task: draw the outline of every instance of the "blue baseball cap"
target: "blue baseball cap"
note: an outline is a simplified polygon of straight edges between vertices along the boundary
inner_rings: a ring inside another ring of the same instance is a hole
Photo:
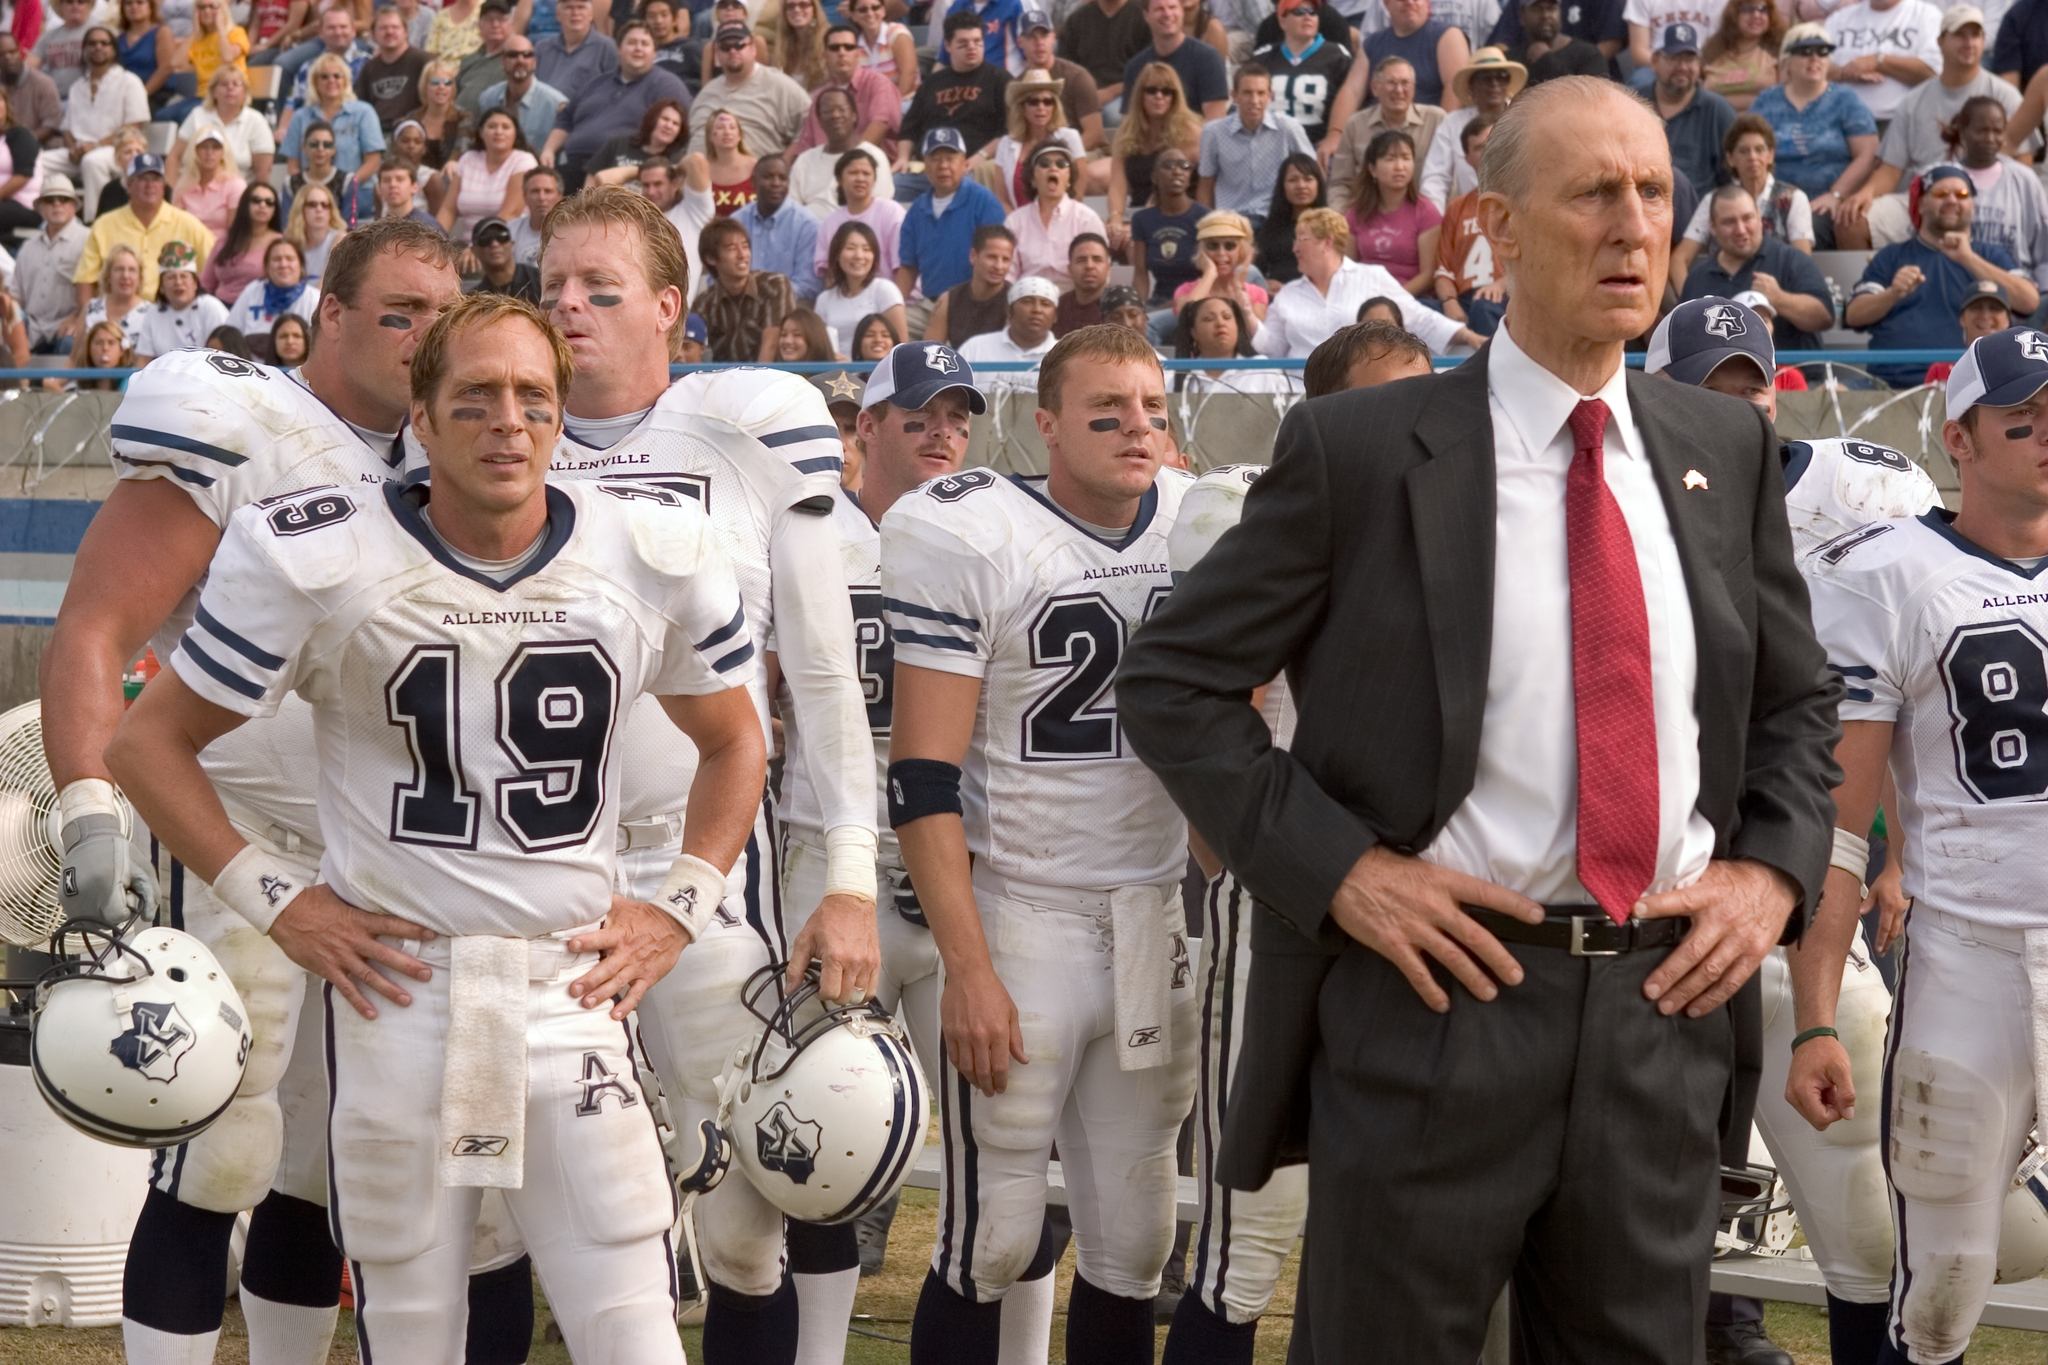
[[[928,158],[936,149],[950,149],[966,155],[967,149],[962,134],[955,128],[948,126],[934,127],[925,134],[920,151],[920,156]]]
[[[1700,386],[1720,364],[1739,356],[1755,364],[1767,383],[1776,372],[1775,351],[1770,326],[1750,306],[1722,297],[1712,296],[1680,304],[1657,325],[1648,346],[1644,367],[1648,373],[1664,373],[1684,384]]]
[[[922,409],[947,389],[960,388],[966,392],[971,410],[978,415],[987,411],[987,401],[976,387],[971,365],[952,347],[943,343],[916,342],[897,344],[870,374],[862,401],[863,409],[885,401],[910,410]]]
[[[685,340],[702,344],[708,344],[708,328],[704,319],[692,311],[687,316],[685,323]]]
[[[1976,339],[1956,364],[1946,383],[1946,417],[1958,421],[1973,406],[2005,407],[2021,403],[2048,385],[2048,336],[2031,328],[2015,327]]]
[[[124,179],[148,174],[165,175],[165,163],[163,157],[157,154],[145,151],[130,158],[124,172]]]
[[[1658,50],[1666,55],[1697,54],[1702,50],[1697,28],[1690,23],[1676,22],[1666,26]]]

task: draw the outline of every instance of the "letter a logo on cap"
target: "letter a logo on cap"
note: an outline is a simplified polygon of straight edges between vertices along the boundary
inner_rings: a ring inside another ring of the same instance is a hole
[[[1745,333],[1747,329],[1740,312],[1733,305],[1716,305],[1704,311],[1705,331],[1709,334],[1729,341]]]
[[[2048,363],[2048,337],[2044,337],[2040,332],[2029,331],[2020,338],[2020,347],[2022,355],[2028,360],[2040,363]]]
[[[958,366],[949,348],[942,344],[931,344],[924,347],[927,366],[942,373],[952,373],[958,370]]]

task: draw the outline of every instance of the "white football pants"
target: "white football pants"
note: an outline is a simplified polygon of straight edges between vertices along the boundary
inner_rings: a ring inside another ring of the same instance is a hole
[[[1844,965],[1835,1025],[1851,1061],[1858,1100],[1857,1116],[1817,1132],[1784,1098],[1797,1022],[1785,949],[1774,949],[1762,965],[1763,1062],[1755,1119],[1786,1187],[1817,1265],[1830,1292],[1843,1301],[1868,1304],[1888,1301],[1893,1259],[1892,1213],[1880,1149],[1885,1038],[1892,1002],[1859,928]]]
[[[1127,1073],[1118,1063],[1109,894],[1011,884],[1003,895],[978,883],[975,893],[994,968],[1017,1008],[1028,1064],[1011,1063],[1005,1092],[986,1098],[948,1063],[938,1068],[943,1140],[941,1213],[932,1266],[943,1282],[972,1303],[999,1301],[1032,1261],[1040,1245],[1051,1151],[1057,1141],[1081,1273],[1096,1287],[1125,1298],[1155,1297],[1175,1226],[1178,1134],[1197,1089],[1199,1007],[1190,970],[1171,992],[1172,1061],[1162,1066]],[[1178,895],[1177,885],[1160,889],[1161,898]]]
[[[1238,1065],[1252,956],[1250,943],[1253,901],[1227,869],[1209,882],[1205,897],[1205,919],[1197,981],[1200,993],[1202,1058],[1198,1140],[1201,1216],[1193,1241],[1194,1257],[1188,1285],[1211,1312],[1237,1325],[1257,1319],[1267,1308],[1286,1258],[1304,1229],[1308,1195],[1308,1165],[1280,1166],[1261,1190],[1251,1193],[1222,1187],[1210,1175],[1216,1168],[1230,1083]]]
[[[582,1365],[685,1365],[677,1330],[672,1228],[677,1211],[653,1117],[639,1086],[629,1030],[603,1009],[585,1009],[566,987],[598,961],[596,953],[572,954],[557,940],[534,940],[527,994],[528,1091],[523,1188],[497,1191],[521,1244],[530,1252],[569,1351]],[[399,946],[435,967],[432,981],[410,985],[414,1003],[367,1020],[324,987],[332,1063],[331,1132],[334,1221],[354,1276],[358,1335],[363,1361],[417,1365],[463,1365],[469,1276],[485,1189],[438,1184],[439,1112],[449,1011],[448,940]]]
[[[1892,1189],[1897,1251],[1892,1280],[1890,1338],[1917,1365],[1947,1362],[1963,1354],[1994,1282],[2004,1201],[2035,1116],[2035,1085],[2030,1034],[2034,1003],[2024,967],[2022,934],[1917,905],[1908,913],[1896,1004],[1885,1065],[1884,1158]]]

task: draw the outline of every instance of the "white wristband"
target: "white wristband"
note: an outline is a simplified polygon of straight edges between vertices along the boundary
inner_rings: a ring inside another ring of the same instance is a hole
[[[87,815],[96,814],[113,815],[118,821],[124,817],[123,804],[113,784],[105,779],[86,778],[76,780],[66,785],[59,794],[60,826],[70,824]]]
[[[241,915],[261,932],[268,934],[276,918],[307,885],[300,872],[276,859],[275,855],[252,842],[236,855],[211,884],[214,895],[224,904]]]
[[[845,895],[871,901],[875,900],[877,884],[876,864],[878,841],[874,831],[858,826],[839,826],[825,832],[827,858],[824,896]]]
[[[726,887],[726,876],[703,859],[683,853],[676,858],[652,903],[677,921],[694,942],[699,940],[724,896]]]
[[[1857,878],[1860,885],[1869,866],[1870,852],[1868,841],[1847,830],[1838,827],[1833,830],[1833,845],[1830,866],[1850,873]]]

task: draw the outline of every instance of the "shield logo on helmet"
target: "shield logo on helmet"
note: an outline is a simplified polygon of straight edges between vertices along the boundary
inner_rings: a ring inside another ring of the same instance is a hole
[[[167,1084],[175,1079],[180,1061],[194,1046],[195,1034],[175,1005],[169,1002],[138,1002],[131,1007],[131,1026],[110,1043],[110,1052],[126,1067],[140,1072],[145,1078]]]
[[[786,1102],[777,1102],[756,1125],[758,1161],[764,1169],[782,1174],[796,1184],[805,1184],[814,1170],[822,1136],[821,1126],[815,1122],[798,1118]]]

